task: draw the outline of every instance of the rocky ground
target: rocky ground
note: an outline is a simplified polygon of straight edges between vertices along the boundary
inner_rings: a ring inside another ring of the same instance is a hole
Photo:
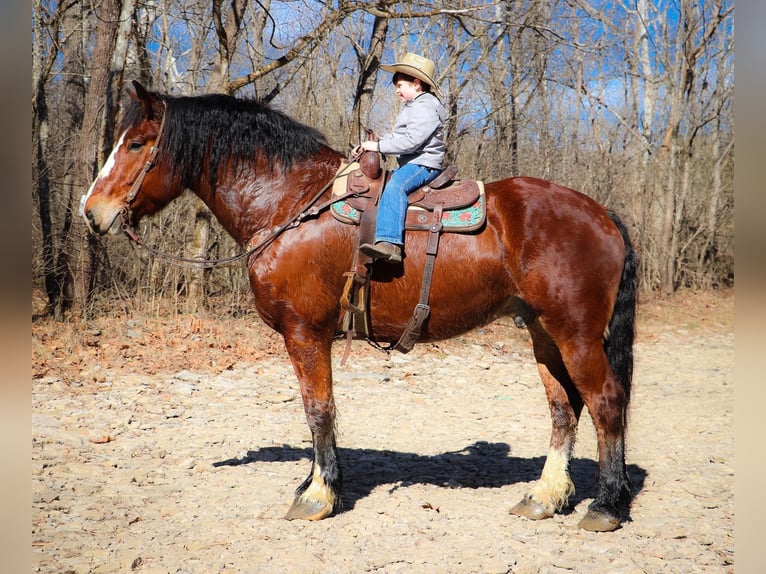
[[[629,423],[627,461],[637,492],[629,522],[612,534],[587,533],[575,527],[595,493],[595,432],[586,412],[583,416],[572,474],[577,489],[569,509],[552,519],[534,523],[507,513],[540,475],[551,429],[547,406],[526,335],[504,320],[444,343],[418,345],[410,354],[386,356],[357,341],[346,366],[338,365],[343,343],[337,343],[335,373],[340,446],[346,484],[343,513],[317,523],[283,520],[294,490],[309,470],[310,442],[295,378],[279,339],[252,316],[197,320],[182,316],[128,317],[116,312],[84,324],[37,320],[32,323],[32,508],[33,572],[60,573],[334,572],[631,573],[734,572],[733,292],[693,294],[644,301],[640,307],[634,388]]]

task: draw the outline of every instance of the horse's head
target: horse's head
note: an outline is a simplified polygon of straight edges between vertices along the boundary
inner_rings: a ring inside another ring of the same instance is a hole
[[[175,194],[166,170],[158,169],[158,149],[161,143],[166,107],[165,100],[147,91],[138,82],[134,82],[135,92],[130,92],[131,101],[122,120],[117,143],[86,194],[80,199],[80,211],[90,231],[97,234],[118,233],[123,222],[131,226],[137,223],[142,216],[156,212],[181,192],[179,188]]]

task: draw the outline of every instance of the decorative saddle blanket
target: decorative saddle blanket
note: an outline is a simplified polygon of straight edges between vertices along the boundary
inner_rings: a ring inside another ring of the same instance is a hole
[[[486,220],[486,205],[483,182],[470,180],[458,180],[445,187],[438,189],[434,189],[427,185],[408,195],[408,209],[405,226],[406,230],[428,230],[431,224],[433,209],[440,204],[443,210],[441,219],[444,232],[469,232],[481,228]],[[332,204],[331,212],[336,219],[345,223],[358,225],[368,201],[375,199],[378,190],[371,190],[370,181],[363,174],[358,163],[343,163],[333,187],[333,195],[340,198],[354,191],[356,196],[342,199]]]

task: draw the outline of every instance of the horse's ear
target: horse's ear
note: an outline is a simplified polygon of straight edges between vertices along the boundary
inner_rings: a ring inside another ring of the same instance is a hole
[[[137,81],[132,81],[134,92],[130,92],[130,97],[138,102],[142,107],[147,117],[150,119],[154,116],[154,105],[157,101],[157,98]]]

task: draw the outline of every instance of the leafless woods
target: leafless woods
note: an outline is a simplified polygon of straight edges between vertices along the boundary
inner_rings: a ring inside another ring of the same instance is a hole
[[[396,112],[390,84],[376,66],[411,50],[436,60],[437,76],[449,114],[448,137],[451,162],[459,166],[463,175],[492,180],[519,174],[542,177],[581,190],[619,212],[630,227],[641,253],[642,288],[670,292],[682,286],[709,288],[733,284],[733,86],[733,4],[732,0],[620,1],[572,0],[568,2],[337,0],[329,3],[300,0],[97,0],[91,3],[33,0],[33,285],[46,293],[49,311],[62,319],[69,308],[88,315],[106,298],[137,309],[154,310],[164,301],[189,310],[204,308],[209,297],[224,295],[233,308],[249,298],[243,269],[235,267],[208,271],[180,269],[134,251],[126,241],[101,242],[88,236],[76,215],[76,205],[111,148],[127,84],[134,78],[154,89],[175,94],[218,92],[261,98],[323,132],[333,147],[344,151],[364,137],[363,126],[384,131]],[[237,249],[200,204],[189,197],[146,222],[142,230],[148,242],[178,255],[227,256]]]

